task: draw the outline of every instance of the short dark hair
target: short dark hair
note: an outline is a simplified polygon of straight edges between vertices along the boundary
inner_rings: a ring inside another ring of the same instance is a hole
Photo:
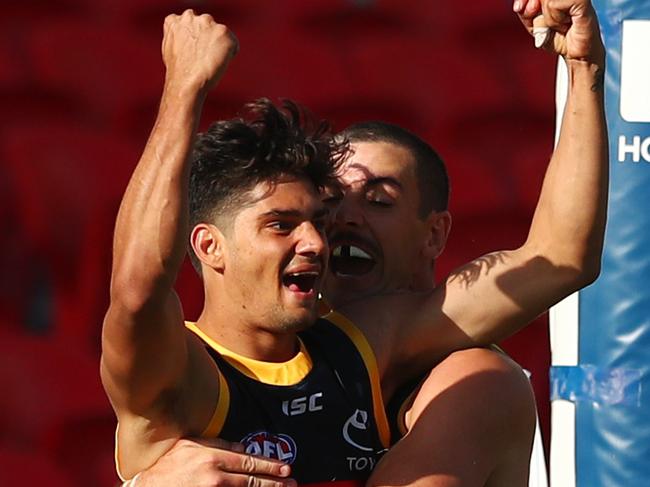
[[[305,108],[287,99],[277,106],[268,99],[262,98],[245,105],[237,118],[213,123],[206,132],[198,134],[193,150],[189,183],[189,201],[190,227],[202,222],[214,222],[219,218],[238,211],[247,201],[248,193],[260,182],[277,183],[281,177],[290,176],[305,178],[313,183],[319,189],[335,180],[337,169],[349,150],[347,142],[334,140],[328,122],[318,121]],[[190,245],[189,254],[194,266],[200,273],[200,264]]]
[[[418,213],[421,218],[425,218],[431,211],[442,211],[448,209],[449,199],[449,178],[444,162],[437,152],[425,141],[411,132],[399,126],[381,121],[366,121],[351,125],[336,135],[342,139],[347,139],[349,143],[360,142],[388,142],[404,148],[410,151],[416,163],[416,171],[420,200]]]

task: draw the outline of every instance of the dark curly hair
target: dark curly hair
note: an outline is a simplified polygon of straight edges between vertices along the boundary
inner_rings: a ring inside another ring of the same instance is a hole
[[[347,140],[333,139],[327,121],[318,121],[305,109],[296,103],[285,99],[279,107],[267,99],[261,98],[245,105],[239,117],[230,120],[214,122],[205,133],[198,134],[192,155],[189,189],[190,227],[202,222],[228,221],[222,218],[235,214],[248,201],[249,193],[259,182],[277,183],[280,178],[287,176],[295,176],[307,178],[319,189],[334,182],[338,167],[347,154],[348,148]],[[200,272],[200,264],[190,245],[189,252],[194,267]]]

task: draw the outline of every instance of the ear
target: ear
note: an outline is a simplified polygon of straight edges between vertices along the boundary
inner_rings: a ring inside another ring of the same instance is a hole
[[[205,265],[223,274],[225,267],[225,238],[222,232],[216,226],[206,223],[199,223],[193,229],[190,236],[190,242],[195,253],[199,260]]]
[[[444,249],[448,238],[452,223],[451,214],[447,210],[443,211],[432,211],[427,219],[428,233],[428,238],[425,245],[424,251],[426,258],[433,260],[437,259]]]

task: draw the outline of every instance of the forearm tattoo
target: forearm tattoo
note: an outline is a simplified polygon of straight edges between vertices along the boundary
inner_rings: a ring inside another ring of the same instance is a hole
[[[605,72],[605,68],[603,67],[599,67],[596,72],[595,74],[595,78],[594,82],[591,87],[592,92],[598,92],[602,91],[604,86]]]

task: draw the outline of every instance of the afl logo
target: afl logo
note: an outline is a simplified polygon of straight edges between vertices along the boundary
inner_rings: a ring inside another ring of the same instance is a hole
[[[257,455],[280,460],[291,465],[295,460],[297,455],[297,448],[293,439],[289,436],[285,434],[275,434],[263,431],[259,431],[248,435],[241,440],[247,454]]]

